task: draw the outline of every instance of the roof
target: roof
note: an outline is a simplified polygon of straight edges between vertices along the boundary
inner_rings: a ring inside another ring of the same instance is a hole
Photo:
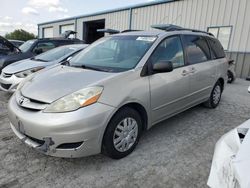
[[[82,41],[80,39],[76,38],[67,38],[57,37],[54,37],[50,38],[44,38],[30,39],[33,40],[50,40],[59,41],[57,40],[62,41],[69,41],[67,40],[76,41]]]
[[[212,37],[214,36],[208,35],[210,34],[202,31],[196,30],[189,30],[188,28],[186,31],[184,27],[183,30],[174,30],[170,31],[160,30],[142,31],[137,31],[127,32],[111,35],[110,36],[127,36],[129,35],[134,36],[132,35],[139,36],[161,36],[172,35],[179,34],[193,35],[206,36],[214,38]]]
[[[142,36],[156,36],[163,33],[167,33],[165,31],[157,30],[153,31],[137,31],[127,32],[116,34],[114,35],[123,35],[127,36],[128,35],[132,35],[133,37],[133,35],[137,36],[135,35]],[[114,36],[113,34],[112,36]]]
[[[137,8],[141,8],[145,7],[150,6],[161,4],[169,3],[171,2],[178,1],[180,0],[158,0],[154,1],[145,3],[135,4],[137,5],[123,7],[115,9],[108,10],[102,11],[97,12],[89,14],[85,14],[77,16],[67,18],[63,19],[60,19],[52,21],[40,23],[39,22],[38,26],[43,25],[50,24],[58,22],[68,21],[77,19],[87,17],[99,15],[110,13],[121,11],[133,9]]]

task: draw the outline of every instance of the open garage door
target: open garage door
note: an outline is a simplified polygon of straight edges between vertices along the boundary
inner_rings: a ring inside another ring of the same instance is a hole
[[[49,27],[47,28],[43,28],[43,38],[52,38],[53,36],[53,27]]]
[[[105,27],[105,19],[101,19],[103,20],[97,20],[85,22],[83,24],[83,40],[88,44],[90,44],[100,38],[104,36],[104,33],[102,32],[97,32],[98,29],[104,29]]]

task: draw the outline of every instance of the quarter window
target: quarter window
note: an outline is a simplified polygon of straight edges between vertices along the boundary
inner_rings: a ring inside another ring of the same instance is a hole
[[[214,38],[210,38],[209,36],[208,40],[210,45],[213,58],[213,59],[224,58],[225,56],[224,50],[222,46],[218,40]]]
[[[232,27],[230,26],[223,26],[219,27],[210,27],[208,28],[208,32],[212,33],[221,43],[224,49],[227,50],[228,50],[229,46],[230,39],[232,30]]]
[[[210,54],[210,50],[206,41],[204,37],[193,35],[184,35],[185,47],[185,48],[187,55],[188,60],[188,64],[195,64],[203,62],[211,59]]]
[[[175,68],[179,67],[184,66],[184,58],[182,44],[179,36],[174,36],[176,37],[171,37],[164,40],[156,49],[152,55],[150,61],[151,59],[152,64],[156,63],[160,61],[169,61],[173,63],[173,67]]]

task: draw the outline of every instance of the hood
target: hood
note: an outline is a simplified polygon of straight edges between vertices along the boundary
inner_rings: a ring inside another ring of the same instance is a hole
[[[41,71],[34,76],[31,80],[27,81],[21,89],[22,95],[28,98],[47,103],[51,103],[58,99],[81,89],[89,86],[100,85],[102,81],[115,76],[120,73],[110,73],[90,70],[60,65],[44,71]]]
[[[16,49],[21,52],[21,50],[9,41],[3,37],[1,35],[0,38],[0,43],[5,45],[6,46],[11,50],[9,51],[14,51]]]
[[[9,65],[2,70],[2,72],[9,74],[13,74],[24,71],[30,69],[38,67],[46,67],[57,63],[57,61],[47,62],[32,60],[32,57],[31,59],[27,59],[19,61],[15,63]]]
[[[6,56],[0,57],[0,67],[6,67],[8,65],[13,63],[14,62],[15,62],[25,59],[32,57],[34,55],[30,52],[26,52],[24,53],[19,53],[11,54]]]

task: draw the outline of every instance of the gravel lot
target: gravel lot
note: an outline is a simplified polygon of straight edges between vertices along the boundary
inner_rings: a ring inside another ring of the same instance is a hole
[[[198,106],[165,121],[154,127],[143,135],[137,148],[132,154],[125,158],[120,160],[113,160],[102,155],[95,156],[77,159],[65,159],[50,157],[40,154],[21,143],[12,132],[10,128],[6,110],[6,104],[9,96],[0,91],[0,187],[82,187],[86,188],[91,187],[144,187],[148,188],[155,187],[162,187],[166,188],[171,187],[177,188],[207,187],[206,184],[210,168],[215,142],[226,132],[242,123],[250,117],[250,94],[246,93],[250,82],[238,79],[231,85],[227,85],[220,106],[213,110]]]

